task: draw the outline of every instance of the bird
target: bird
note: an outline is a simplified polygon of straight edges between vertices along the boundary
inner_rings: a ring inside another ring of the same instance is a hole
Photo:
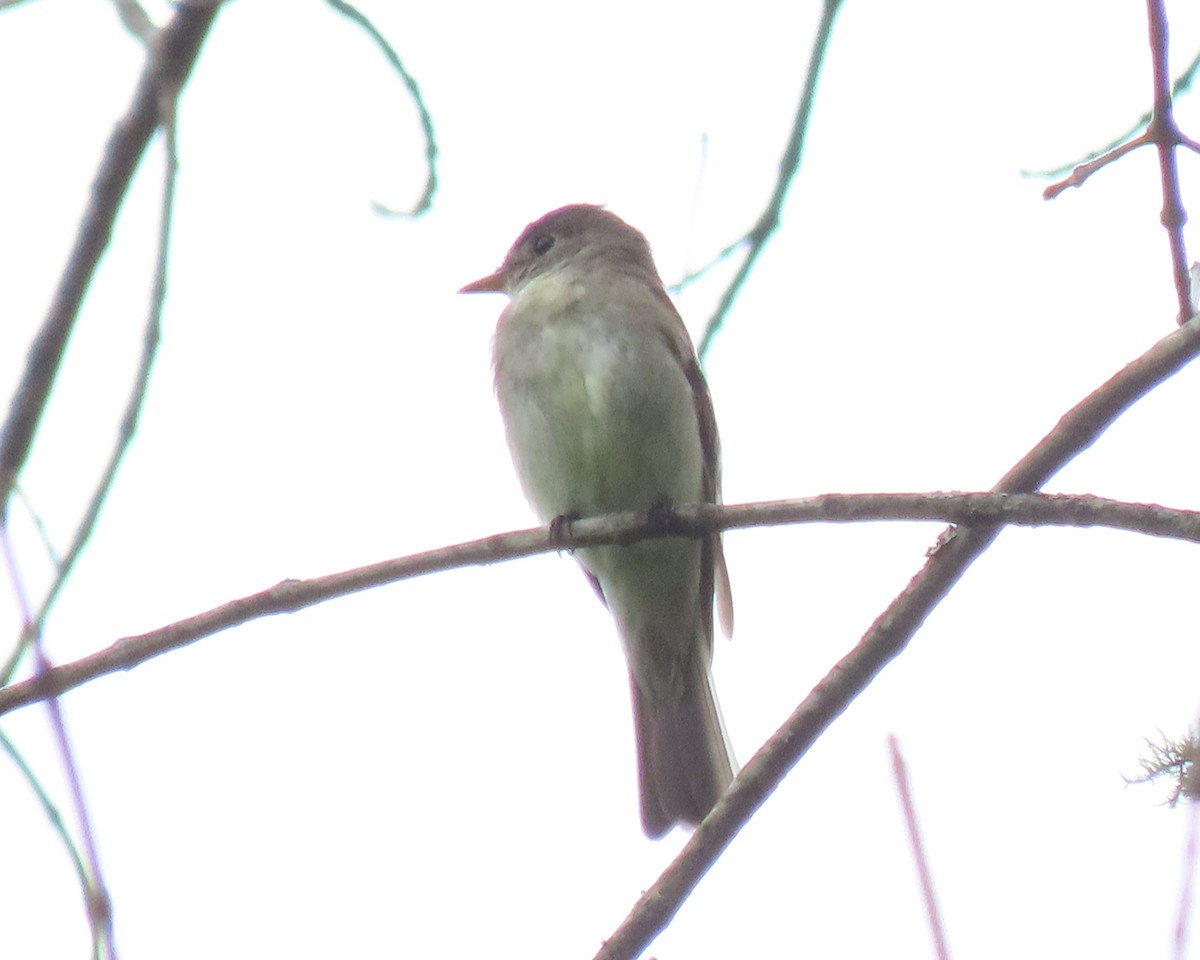
[[[585,516],[634,510],[652,517],[681,504],[720,502],[720,441],[710,393],[688,331],[664,287],[645,236],[602,206],[574,203],[549,212],[524,228],[496,271],[461,288],[462,293],[503,292],[510,300],[499,318],[492,344],[494,385],[513,463],[524,493],[541,522],[554,526]],[[677,825],[694,829],[724,794],[737,771],[712,680],[714,594],[722,631],[732,634],[732,600],[719,532],[697,539],[680,537],[577,549],[574,556],[614,620],[627,662],[637,754],[641,822],[645,835],[656,840]]]

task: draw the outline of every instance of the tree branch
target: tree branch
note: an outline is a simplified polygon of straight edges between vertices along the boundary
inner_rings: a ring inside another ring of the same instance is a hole
[[[1144,131],[1132,139],[1111,147],[1099,156],[1075,167],[1067,178],[1046,188],[1043,194],[1045,200],[1053,200],[1067,188],[1079,186],[1097,171],[1141,146],[1153,144],[1158,152],[1163,203],[1161,221],[1168,234],[1174,284],[1179,305],[1177,320],[1182,325],[1192,316],[1191,287],[1183,230],[1187,217],[1179,185],[1176,149],[1181,146],[1196,150],[1200,145],[1182,134],[1176,123],[1173,111],[1173,88],[1169,75],[1168,24],[1162,0],[1147,0],[1153,83],[1153,108]],[[1196,67],[1195,61],[1185,76],[1189,80]]]
[[[83,299],[105,248],[111,239],[113,225],[136,168],[160,120],[160,106],[165,91],[178,92],[192,70],[202,44],[216,16],[221,0],[189,0],[178,5],[172,21],[158,32],[150,46],[147,62],[129,109],[117,125],[107,145],[77,237],[47,315],[31,347],[24,372],[0,435],[0,523],[4,522],[13,485],[25,463]]]
[[[1182,201],[1178,175],[1176,148],[1185,142],[1175,121],[1169,73],[1169,49],[1168,26],[1163,0],[1147,0],[1150,42],[1152,58],[1154,97],[1153,115],[1146,134],[1155,142],[1158,151],[1163,202],[1161,221],[1168,234],[1173,278],[1179,305],[1178,322],[1183,325],[1192,315],[1190,279],[1183,230],[1188,217]]]
[[[926,563],[850,651],[826,675],[747,764],[674,861],[639,901],[597,954],[595,960],[626,960],[637,956],[670,921],[681,904],[731,840],[822,733],[904,648],[928,615],[996,536],[1000,528],[993,521],[943,530]],[[1163,339],[1064,415],[1054,429],[999,481],[996,493],[1017,493],[1033,491],[1097,438],[1128,406],[1200,354],[1200,318],[1195,318]]]
[[[124,670],[213,634],[264,616],[295,612],[327,600],[406,579],[459,567],[487,564],[559,550],[606,544],[626,544],[649,538],[668,536],[701,537],[712,531],[801,523],[837,523],[892,520],[985,524],[994,531],[996,524],[1099,526],[1200,543],[1200,512],[1121,502],[1088,496],[990,493],[935,493],[931,494],[834,494],[809,498],[732,506],[703,505],[682,507],[666,519],[626,513],[574,521],[566,531],[542,527],[507,533],[307,580],[285,580],[265,590],[144,634],[123,638],[89,656],[0,689],[0,715],[69,690],[104,675]]]
[[[1081,159],[1052,168],[1035,171],[1022,170],[1020,175],[1028,177],[1059,177],[1070,172],[1081,165],[1087,165],[1125,143],[1146,128],[1152,118],[1152,111],[1147,111],[1134,122],[1131,127],[1105,145],[1089,153]],[[1198,53],[1181,75],[1175,79],[1171,86],[1172,99],[1190,88],[1195,77],[1200,70],[1200,53]]]

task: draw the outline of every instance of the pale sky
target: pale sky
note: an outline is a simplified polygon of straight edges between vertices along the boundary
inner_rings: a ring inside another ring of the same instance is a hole
[[[489,342],[502,297],[456,297],[459,286],[492,270],[525,223],[566,202],[601,202],[646,233],[668,282],[750,227],[769,195],[795,108],[820,4],[555,3],[364,5],[422,86],[438,132],[441,189],[424,220],[381,220],[370,203],[411,204],[424,182],[421,139],[406,93],[365,36],[322,4],[240,0],[222,11],[179,106],[180,178],[164,336],[138,434],[93,540],[47,629],[47,650],[59,663],[272,585],[534,524],[513,475],[491,389]],[[687,839],[680,831],[655,844],[640,834],[626,673],[611,622],[568,557],[543,557],[412,580],[221,634],[63,697],[113,899],[121,958],[591,956]],[[707,359],[730,503],[825,493],[987,489],[1086,394],[1173,329],[1175,308],[1155,155],[1142,150],[1050,204],[1020,171],[1074,161],[1126,129],[1149,104],[1150,70],[1143,5],[889,3],[848,1],[835,27],[803,161],[776,235]],[[895,661],[839,719],[738,837],[647,957],[929,957],[929,941],[885,747],[895,733],[905,752],[953,953],[970,957],[1171,955],[1188,818],[1157,787],[1125,788],[1147,737],[1182,734],[1200,710],[1195,546],[1100,530],[1008,529]],[[8,136],[0,187],[0,388],[10,397],[60,271],[108,134],[128,103],[143,57],[105,2],[32,0],[0,16],[0,122]],[[918,570],[941,525],[875,524],[739,530],[725,540],[738,619],[734,640],[716,644],[715,679],[735,752],[744,763]],[[139,352],[153,264],[162,144],[148,153],[89,297],[22,484],[56,544],[66,542],[111,446]],[[1136,406],[1046,489],[1200,508],[1200,455],[1193,422],[1200,371],[1187,369]],[[0,761],[0,805],[6,812],[0,908],[6,955],[36,959],[87,956],[89,933],[69,860],[16,769]],[[71,818],[43,708],[31,706],[0,722]],[[1176,72],[1200,49],[1200,8],[1169,2]],[[14,507],[14,541],[35,594],[48,572],[26,513]],[[697,335],[729,273],[722,269],[677,301]],[[1181,156],[1184,199],[1200,217],[1200,158]],[[1183,96],[1176,117],[1200,136],[1197,98]],[[17,610],[5,590],[0,615],[14,637]]]

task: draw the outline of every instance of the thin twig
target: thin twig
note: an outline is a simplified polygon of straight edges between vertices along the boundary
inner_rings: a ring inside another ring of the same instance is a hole
[[[94,953],[98,955],[103,951],[111,960],[116,960],[116,950],[112,919],[111,900],[104,880],[90,815],[61,704],[56,695],[45,699],[53,735],[76,814],[86,868],[83,880],[83,890],[89,924],[92,932]],[[45,651],[40,633],[31,628],[31,607],[7,528],[0,526],[0,549],[22,620],[24,634],[33,636],[32,645],[35,658],[35,682],[53,670]]]
[[[78,848],[70,834],[57,807],[36,774],[29,765],[8,736],[0,731],[0,748],[7,756],[24,779],[36,798],[53,832],[57,834],[72,863],[81,889],[87,890],[89,882],[88,872]]]
[[[893,774],[912,851],[934,949],[934,953],[938,960],[949,960],[949,953],[944,926],[934,889],[932,875],[909,783],[907,768],[896,737],[892,734],[888,739],[888,747],[892,762]]]
[[[160,338],[162,314],[165,303],[170,255],[170,238],[178,170],[175,129],[174,106],[172,102],[163,108],[172,115],[163,125],[164,161],[165,165],[156,266],[140,362],[117,434],[115,444],[69,547],[58,564],[54,578],[31,624],[32,630],[39,632],[91,536],[96,522],[111,490],[121,463],[134,437],[147,392]]]
[[[55,575],[36,613],[22,635],[21,640],[0,671],[0,684],[8,681],[33,637],[42,630],[47,617],[91,536],[96,522],[111,490],[119,467],[134,437],[148,387],[160,337],[162,314],[165,302],[170,253],[170,237],[178,169],[173,101],[163,105],[164,114],[169,116],[162,126],[165,158],[163,194],[161,207],[158,252],[140,363],[112,451],[66,553],[57,561]]]
[[[471,565],[483,565],[559,550],[606,544],[626,544],[653,537],[674,536],[701,537],[713,531],[799,523],[841,523],[886,520],[921,521],[994,526],[1000,524],[1088,527],[1099,526],[1200,543],[1200,511],[1178,510],[1161,506],[1118,502],[1097,497],[993,493],[841,494],[753,504],[682,506],[667,518],[625,513],[574,521],[566,531],[542,527],[502,534],[307,580],[285,580],[270,588],[142,635],[123,638],[80,660],[56,667],[44,674],[0,689],[0,715],[114,672],[130,669],[152,658],[227,629],[266,616],[295,612],[331,599],[402,580]]]
[[[1200,805],[1194,800],[1187,805],[1186,841],[1184,847],[1183,867],[1178,912],[1176,920],[1174,942],[1174,960],[1184,960],[1187,955],[1187,945],[1189,937],[1189,925],[1194,912],[1196,868],[1198,857],[1198,842],[1200,842]]]
[[[1081,186],[1091,175],[1128,153],[1154,142],[1148,133],[1143,132],[1139,137],[1114,147],[1098,157],[1080,164],[1073,169],[1068,177],[1045,188],[1042,198],[1048,201],[1056,198],[1067,189]]]
[[[841,5],[841,0],[825,0],[810,54],[805,81],[790,136],[779,166],[779,173],[773,193],[757,223],[745,236],[726,247],[716,260],[722,260],[743,244],[747,244],[745,257],[706,325],[698,347],[699,357],[704,358],[761,253],[780,223],[784,201],[800,166],[804,142],[821,69],[829,44],[835,17]]]
[[[1089,164],[1110,152],[1145,130],[1152,118],[1152,111],[1146,111],[1123,133],[1102,147],[1088,154],[1081,159],[1049,169],[1033,171],[1021,170],[1021,176],[1045,178],[1059,177],[1070,172],[1080,166]],[[1198,53],[1188,67],[1171,85],[1172,100],[1190,87],[1200,69],[1200,53]],[[1191,149],[1197,149],[1196,145],[1192,144]]]
[[[162,120],[165,161],[158,248],[141,360],[111,454],[65,554],[60,557],[49,551],[55,563],[55,576],[37,611],[22,633],[20,640],[0,670],[0,684],[8,682],[34,637],[43,627],[46,618],[88,541],[115,479],[116,473],[133,438],[146,393],[160,335],[169,263],[169,244],[178,167],[175,133],[175,100],[179,90],[166,86],[159,94],[159,110]],[[35,524],[49,547],[40,517],[31,509]]]

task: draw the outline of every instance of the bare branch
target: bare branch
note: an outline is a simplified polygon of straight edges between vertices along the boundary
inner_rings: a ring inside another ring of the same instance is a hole
[[[215,17],[220,0],[190,0],[179,5],[171,22],[157,33],[132,102],[125,116],[119,121],[107,145],[74,246],[47,315],[31,347],[24,372],[0,435],[0,523],[5,518],[12,487],[26,460],[83,299],[102,254],[111,237],[114,221],[137,165],[159,123],[163,90],[178,91],[188,76]]]
[[[930,553],[930,559],[848,653],[820,681],[787,720],[744,767],[727,793],[701,824],[675,860],[643,896],[596,956],[596,960],[623,960],[637,956],[669,922],[694,887],[741,828],[824,731],[905,647],[922,623],[973,562],[992,542],[1001,528],[990,522],[945,530]],[[1195,319],[1168,335],[1066,414],[1052,432],[997,483],[996,492],[1034,491],[1092,442],[1130,405],[1200,354],[1200,318]]]
[[[1147,133],[1142,134],[1134,139],[1114,147],[1096,158],[1080,164],[1073,169],[1068,177],[1045,188],[1043,195],[1044,200],[1053,200],[1067,189],[1080,186],[1094,173],[1135,149],[1154,143]]]
[[[0,689],[0,715],[74,688],[103,675],[127,669],[221,631],[264,616],[294,612],[334,598],[410,578],[464,566],[488,564],[558,550],[606,544],[625,544],[648,538],[676,536],[700,537],[712,531],[809,522],[836,523],[887,520],[949,521],[961,524],[982,524],[994,532],[1001,524],[1083,526],[1102,526],[1200,543],[1200,512],[1086,497],[993,493],[936,493],[932,494],[835,494],[803,499],[731,506],[705,505],[682,507],[666,518],[627,513],[574,521],[568,530],[551,526],[507,533],[308,580],[291,580],[145,634],[123,638],[94,654]],[[964,526],[959,533],[975,530]]]
[[[1046,200],[1054,199],[1067,188],[1081,185],[1093,173],[1139,147],[1153,143],[1158,151],[1163,202],[1161,221],[1168,233],[1173,279],[1179,305],[1177,320],[1180,324],[1187,322],[1195,312],[1191,304],[1191,288],[1183,227],[1188,220],[1179,185],[1176,149],[1181,146],[1194,150],[1200,149],[1198,145],[1179,130],[1173,114],[1173,88],[1169,79],[1169,59],[1168,27],[1163,0],[1147,0],[1153,80],[1153,109],[1143,134],[1104,152],[1101,156],[1078,165],[1067,178],[1046,188],[1043,195]],[[1185,76],[1189,77],[1200,61],[1199,57]]]
[[[1176,149],[1184,140],[1175,121],[1169,77],[1169,51],[1168,26],[1163,0],[1147,0],[1154,83],[1154,102],[1153,115],[1146,134],[1157,144],[1163,200],[1161,220],[1168,233],[1172,264],[1172,272],[1179,305],[1178,322],[1182,325],[1192,317],[1190,282],[1183,227],[1188,218],[1182,201],[1178,175]]]
[[[1052,168],[1034,171],[1022,170],[1020,175],[1028,177],[1058,177],[1070,172],[1081,165],[1086,166],[1117,148],[1145,130],[1152,118],[1152,111],[1146,111],[1132,124],[1130,128],[1104,146],[1078,160]],[[1171,90],[1172,99],[1189,88],[1200,69],[1200,53],[1199,52],[1181,75],[1172,83]],[[1193,141],[1186,141],[1192,150],[1197,148]]]

